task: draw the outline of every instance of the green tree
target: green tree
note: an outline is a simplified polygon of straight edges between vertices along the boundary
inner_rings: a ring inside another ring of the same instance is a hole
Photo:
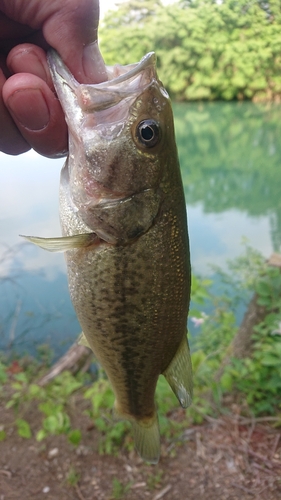
[[[163,6],[160,1],[150,3],[146,0],[130,1],[121,4],[118,10],[110,12],[105,18],[101,28],[101,47],[107,64],[126,64],[137,61],[148,51],[155,50],[158,57],[159,74],[172,97],[179,100],[252,99],[256,100],[271,99],[281,95],[281,12],[279,0],[269,2],[242,0],[225,0],[221,3],[210,0],[181,1]]]

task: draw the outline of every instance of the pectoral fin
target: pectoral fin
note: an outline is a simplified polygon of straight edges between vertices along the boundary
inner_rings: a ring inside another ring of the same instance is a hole
[[[91,346],[90,346],[88,341],[84,333],[82,332],[79,336],[77,340],[78,345],[86,346],[87,347],[91,349],[92,350]]]
[[[177,397],[182,407],[186,408],[191,404],[192,400],[193,389],[192,378],[192,367],[189,347],[187,338],[185,335],[174,357],[170,363],[168,367],[163,373],[171,388]]]
[[[52,238],[45,238],[29,236],[19,235],[28,241],[42,248],[51,252],[63,252],[68,250],[73,249],[83,248],[94,244],[98,244],[100,241],[99,237],[94,233],[87,233],[85,234],[79,234],[72,236]]]

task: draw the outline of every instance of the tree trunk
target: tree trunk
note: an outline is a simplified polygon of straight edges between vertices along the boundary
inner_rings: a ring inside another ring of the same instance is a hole
[[[251,354],[252,346],[252,336],[254,332],[254,327],[258,324],[262,322],[265,318],[268,311],[265,307],[258,304],[258,297],[256,292],[249,304],[246,312],[237,333],[234,338],[232,344],[232,356],[239,358],[243,358],[247,357]]]
[[[268,313],[269,312],[267,308],[258,304],[258,297],[255,293],[248,306],[241,324],[228,350],[228,353],[222,362],[221,366],[215,375],[215,381],[218,383],[223,373],[225,367],[230,361],[231,357],[242,358],[250,357],[252,349],[252,339],[254,331],[254,327],[263,321]],[[281,269],[281,255],[274,253],[268,261],[268,265],[278,267]]]
[[[268,313],[269,312],[267,308],[258,304],[258,297],[255,293],[252,299],[245,314],[241,325],[233,341],[232,346],[232,355],[237,358],[243,358],[247,357],[251,354],[252,346],[252,338],[254,331],[254,327],[263,321]],[[270,258],[267,263],[271,266],[279,267],[281,270],[281,255],[274,253]]]

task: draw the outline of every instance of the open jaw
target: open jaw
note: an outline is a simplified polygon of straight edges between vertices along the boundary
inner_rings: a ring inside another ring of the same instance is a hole
[[[62,61],[58,53],[53,49],[48,52],[48,60],[52,76],[57,94],[66,114],[70,114],[75,121],[79,121],[84,114],[106,109],[116,105],[123,100],[134,96],[144,91],[150,85],[152,81],[157,79],[156,70],[156,55],[152,52],[148,53],[142,58],[140,62],[124,66],[118,65],[106,67],[109,80],[96,84],[79,84]],[[77,109],[77,104],[80,109],[80,115]],[[75,114],[74,107],[76,108]]]

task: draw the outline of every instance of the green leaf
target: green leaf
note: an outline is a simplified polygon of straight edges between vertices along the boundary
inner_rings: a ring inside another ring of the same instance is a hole
[[[100,417],[99,417],[94,420],[95,427],[101,432],[103,432],[107,430],[107,425],[104,419]]]
[[[31,430],[29,425],[27,421],[22,419],[17,419],[16,421],[17,431],[19,435],[20,436],[27,439],[31,438],[32,436]]]
[[[4,383],[3,384],[7,381],[8,377],[6,372],[6,368],[4,364],[0,362],[0,383]]]
[[[44,439],[46,438],[47,434],[45,430],[44,429],[40,429],[37,433],[36,435],[36,439],[39,443],[40,442]]]
[[[18,373],[14,375],[15,380],[16,380],[23,383],[28,383],[28,378],[26,373],[22,372]]]
[[[233,378],[230,373],[225,372],[222,376],[220,380],[221,388],[229,392],[232,390],[233,386]]]
[[[34,398],[43,397],[45,393],[44,389],[36,384],[31,384],[29,387],[29,394],[31,398]]]
[[[16,401],[12,399],[10,400],[6,403],[5,408],[9,409],[9,408],[13,407],[16,403]]]
[[[16,382],[12,384],[12,388],[17,391],[22,391],[23,388],[23,384],[19,382]]]
[[[267,354],[262,358],[261,362],[263,366],[280,366],[281,361],[280,358],[280,357],[275,356],[272,354]]]
[[[0,431],[0,442],[4,440],[6,437],[6,433],[3,429],[1,430]]]
[[[69,431],[70,427],[70,420],[67,414],[63,412],[57,412],[56,414],[50,415],[44,419],[43,424],[43,426],[44,430],[51,434],[57,434],[66,433]]]
[[[44,419],[43,424],[44,429],[48,432],[52,434],[56,434],[60,427],[58,423],[57,416],[55,415],[50,415]]]
[[[75,430],[70,431],[68,435],[68,441],[75,446],[79,445],[80,441],[81,441],[82,435],[81,431],[79,429],[75,429]]]

